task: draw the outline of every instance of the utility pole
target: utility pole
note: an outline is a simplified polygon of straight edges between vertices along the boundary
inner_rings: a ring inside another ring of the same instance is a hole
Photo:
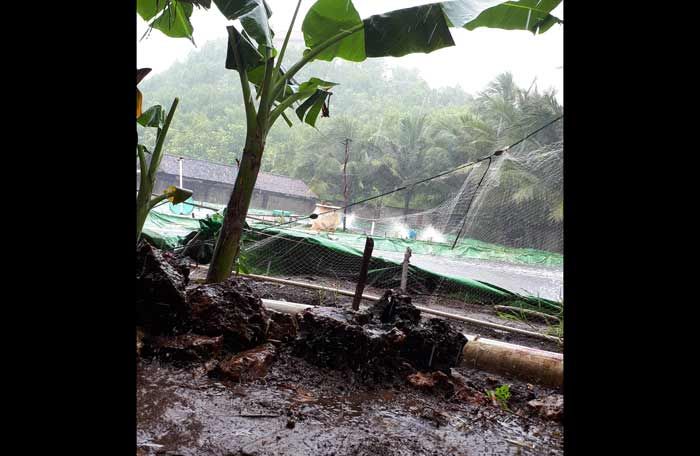
[[[180,188],[183,188],[183,158],[181,157],[179,157],[179,184]]]
[[[346,232],[347,207],[349,203],[348,196],[347,168],[347,164],[349,159],[349,145],[351,141],[348,137],[342,142],[345,146],[345,152],[343,170],[343,179],[344,187],[343,191],[344,199],[344,206],[343,227],[343,231]]]

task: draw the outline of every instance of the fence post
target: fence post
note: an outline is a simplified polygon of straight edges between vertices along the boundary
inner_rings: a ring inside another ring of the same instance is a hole
[[[363,254],[362,263],[358,282],[352,304],[352,310],[359,310],[359,306],[363,293],[367,277],[368,267],[372,254],[374,241],[371,237],[367,237]]]
[[[402,266],[401,285],[400,284],[401,291],[405,293],[407,289],[407,278],[409,262],[410,257],[412,253],[410,247],[407,247],[405,254],[404,259]]]

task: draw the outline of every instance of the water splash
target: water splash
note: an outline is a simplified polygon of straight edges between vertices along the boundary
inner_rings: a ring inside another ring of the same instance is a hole
[[[398,238],[405,239],[409,237],[409,230],[408,226],[400,222],[396,222],[392,227],[389,236]]]
[[[419,231],[417,238],[418,240],[423,241],[436,242],[441,243],[446,242],[445,236],[439,231],[429,224],[425,229]]]

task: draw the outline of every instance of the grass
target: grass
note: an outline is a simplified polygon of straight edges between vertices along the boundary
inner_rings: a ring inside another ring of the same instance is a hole
[[[564,337],[564,328],[563,330],[564,322],[562,318],[558,324],[548,326],[546,332],[549,336],[550,335],[557,337],[562,338]]]
[[[337,307],[338,303],[338,297],[339,295],[337,291],[316,290],[318,298],[319,306],[325,306],[327,301],[326,302],[327,292],[332,298],[332,304]],[[331,302],[330,300],[327,302]]]
[[[538,311],[552,315],[558,318],[559,322],[555,324],[548,324],[545,330],[545,334],[554,336],[563,339],[564,335],[564,308],[563,310],[564,302],[562,297],[554,310],[549,304],[545,307],[535,308],[532,306],[524,305],[525,303],[520,301],[516,301],[505,303],[503,304],[515,307],[519,307],[523,309],[538,310]],[[505,319],[525,323],[533,327],[530,321],[525,313],[514,314],[502,312],[497,312],[497,317]]]
[[[563,298],[560,299],[561,306],[559,311],[557,315],[556,315],[559,319],[559,323],[553,325],[549,325],[547,329],[547,333],[556,337],[563,339],[564,337],[564,311],[563,307],[564,303]]]
[[[497,311],[496,315],[500,318],[508,320],[529,323],[526,316],[523,314],[515,315],[510,313],[498,312]]]
[[[494,390],[487,390],[486,393],[489,398],[496,404],[504,410],[509,410],[508,406],[508,402],[511,396],[510,385],[504,384]]]

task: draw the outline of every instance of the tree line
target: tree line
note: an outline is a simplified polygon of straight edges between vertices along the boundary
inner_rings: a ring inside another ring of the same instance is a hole
[[[533,84],[528,88],[518,87],[510,73],[502,73],[477,94],[469,94],[459,87],[431,88],[415,69],[390,66],[384,60],[370,59],[360,63],[337,60],[333,62],[313,62],[300,73],[299,79],[304,80],[312,74],[326,81],[342,82],[342,88],[329,98],[330,117],[320,120],[314,129],[307,125],[291,128],[283,122],[276,123],[269,133],[262,171],[300,178],[324,201],[341,201],[345,198],[343,172],[347,142],[349,160],[346,167],[349,201],[359,200],[443,171],[484,156],[519,139],[564,111],[552,90],[541,91]],[[140,84],[145,104],[166,103],[177,95],[181,98],[178,115],[173,122],[166,145],[166,153],[232,165],[239,158],[244,145],[246,123],[241,94],[235,72],[227,71],[222,63],[226,54],[226,39],[209,42],[160,74],[151,76]],[[437,205],[460,187],[464,177],[457,174],[382,199],[382,204],[409,209],[425,209]],[[560,122],[528,140],[531,145],[552,143],[563,138]],[[533,176],[513,173],[511,185],[529,186],[532,199],[537,195],[533,188]],[[300,55],[303,48],[290,46],[287,52],[293,57]],[[138,132],[148,140],[153,131],[142,129]],[[525,190],[518,198],[528,199]]]

